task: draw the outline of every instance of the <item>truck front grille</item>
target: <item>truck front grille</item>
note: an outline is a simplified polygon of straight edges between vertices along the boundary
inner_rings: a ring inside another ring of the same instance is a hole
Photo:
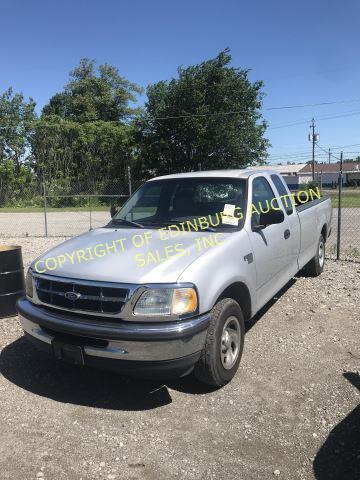
[[[69,281],[53,280],[37,277],[36,280],[36,287],[38,298],[43,303],[70,310],[76,310],[103,313],[114,314],[119,313],[122,309],[126,301],[128,293],[128,289],[96,284],[83,284]]]

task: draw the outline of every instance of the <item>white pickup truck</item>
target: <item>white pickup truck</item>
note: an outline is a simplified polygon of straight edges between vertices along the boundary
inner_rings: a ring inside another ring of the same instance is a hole
[[[290,193],[281,176],[272,171],[222,170],[170,175],[151,179],[136,191],[106,226],[96,229],[60,244],[34,261],[26,275],[27,294],[16,303],[21,323],[27,337],[56,358],[78,365],[97,366],[113,369],[132,375],[151,376],[183,376],[193,371],[198,379],[211,385],[220,386],[230,381],[236,372],[243,352],[245,325],[303,266],[311,275],[319,275],[324,269],[326,240],[330,234],[331,210],[330,198],[313,196],[306,192],[297,197]]]

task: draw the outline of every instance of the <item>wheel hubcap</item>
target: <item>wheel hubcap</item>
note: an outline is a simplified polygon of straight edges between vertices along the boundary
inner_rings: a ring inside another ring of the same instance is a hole
[[[323,267],[325,256],[325,247],[323,242],[320,242],[319,246],[319,250],[318,254],[319,258],[319,263],[320,267]]]
[[[223,329],[221,339],[221,361],[224,368],[228,370],[232,368],[236,362],[239,354],[241,337],[240,330],[240,325],[236,317],[232,316],[226,320]]]

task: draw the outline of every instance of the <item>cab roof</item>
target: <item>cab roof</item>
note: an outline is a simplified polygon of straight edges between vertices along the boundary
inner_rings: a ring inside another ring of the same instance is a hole
[[[237,169],[231,169],[202,171],[192,172],[173,174],[156,177],[148,181],[161,180],[188,178],[208,178],[212,177],[219,178],[243,178],[245,179],[252,175],[259,174],[273,174],[277,172],[264,168],[263,170]]]

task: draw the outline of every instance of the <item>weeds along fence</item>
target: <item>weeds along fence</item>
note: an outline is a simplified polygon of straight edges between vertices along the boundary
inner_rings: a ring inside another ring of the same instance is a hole
[[[16,192],[16,198],[7,207],[0,207],[0,238],[28,237],[71,237],[104,225],[110,221],[110,206],[120,207],[128,198],[130,193],[140,186],[138,182],[132,185],[126,181],[124,183],[93,187],[86,192],[61,192],[61,188],[57,187],[55,194],[51,184],[27,186],[25,192]],[[327,257],[356,261],[360,262],[360,188],[352,188],[344,187],[340,188],[322,191],[323,195],[330,195],[333,209],[331,229],[331,235],[327,243]]]
[[[29,185],[24,186],[23,190],[15,192],[10,196],[7,190],[7,203],[0,203],[0,237],[71,237],[104,225],[110,221],[110,209],[113,205],[118,208],[128,199],[130,194],[139,186],[139,182],[132,182],[127,178],[122,182],[83,186],[81,187],[62,185],[56,182],[47,181],[46,183],[42,181]]]
[[[0,237],[71,237],[104,225],[110,221],[110,209],[112,205],[120,206],[126,201],[129,196],[128,194],[113,195],[78,194],[80,195],[48,196],[44,196],[42,206],[32,207],[6,208],[0,209]],[[62,203],[61,207],[52,205]]]

